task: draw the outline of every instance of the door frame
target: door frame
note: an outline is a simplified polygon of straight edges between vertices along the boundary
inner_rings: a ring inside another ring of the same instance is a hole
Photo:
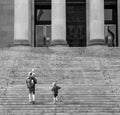
[[[119,2],[115,1],[117,2],[115,5],[115,3],[111,5],[107,4],[109,5],[104,4],[104,10],[107,9],[111,9],[113,13],[112,18],[112,20],[110,21],[106,21],[105,19],[105,25],[111,25],[109,26],[115,25],[116,27],[116,36],[115,47],[118,47],[118,17],[117,19],[118,15],[117,4]]]
[[[38,2],[36,5],[35,0],[31,0],[31,13],[32,11],[31,16],[31,35],[32,33],[31,38],[31,43],[33,47],[36,47],[37,46],[36,41],[36,26],[45,26],[45,29],[47,25],[48,26],[52,23],[49,21],[44,21],[46,22],[43,21],[39,23],[36,23],[36,9],[39,5],[42,6],[43,10],[45,5],[46,6],[51,7],[51,3],[49,2],[45,2],[47,3],[42,2],[42,4]],[[49,0],[49,1],[53,2],[50,0]],[[49,9],[49,8],[48,7],[48,9]]]

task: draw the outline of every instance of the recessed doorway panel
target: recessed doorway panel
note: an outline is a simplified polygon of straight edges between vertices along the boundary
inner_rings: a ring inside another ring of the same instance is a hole
[[[74,3],[68,1],[67,3],[66,10],[66,30],[67,42],[70,47],[82,47],[86,46],[86,6],[85,1],[81,0],[83,1],[79,3],[76,3],[74,0]]]
[[[46,38],[48,38],[48,36],[51,40],[51,0],[35,0],[35,35],[34,44],[35,42],[34,46],[39,47],[46,46]]]
[[[105,17],[104,15],[105,19],[105,39],[108,39],[109,35],[112,39],[112,44],[111,42],[112,45],[110,46],[114,47],[118,46],[118,40],[117,31],[118,33],[117,26],[118,26],[117,23],[117,0],[104,0],[105,5],[104,8],[104,13]],[[107,43],[106,43],[107,45],[109,44]]]

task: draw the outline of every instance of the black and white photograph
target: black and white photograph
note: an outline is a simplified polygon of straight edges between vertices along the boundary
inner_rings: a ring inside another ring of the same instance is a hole
[[[0,115],[120,115],[120,0],[0,0]]]

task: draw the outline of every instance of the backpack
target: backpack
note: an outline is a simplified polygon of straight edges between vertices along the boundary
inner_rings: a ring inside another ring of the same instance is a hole
[[[27,87],[30,88],[32,88],[34,85],[34,80],[32,78],[28,78],[26,82],[27,83]]]

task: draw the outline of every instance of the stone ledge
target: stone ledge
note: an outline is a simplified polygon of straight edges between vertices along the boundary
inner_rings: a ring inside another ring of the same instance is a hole
[[[27,40],[15,40],[14,43],[14,45],[25,45],[30,46],[30,42]]]
[[[53,40],[52,42],[51,40],[50,46],[68,46],[67,41],[59,40]]]

